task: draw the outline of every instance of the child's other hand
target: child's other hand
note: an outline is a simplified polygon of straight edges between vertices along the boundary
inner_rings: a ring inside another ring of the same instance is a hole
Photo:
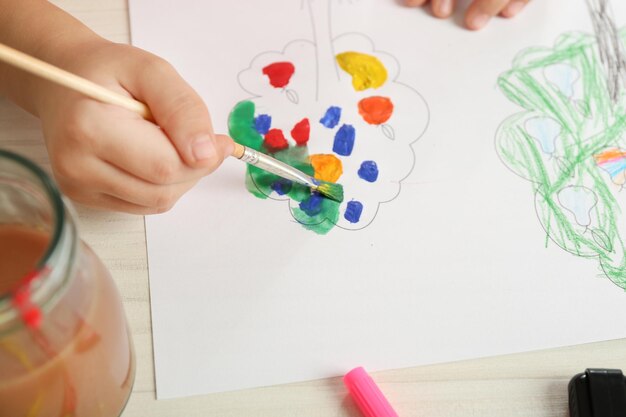
[[[132,46],[111,43],[100,39],[66,52],[57,65],[110,89],[133,97],[147,104],[160,127],[123,108],[98,102],[66,89],[47,83],[42,86],[37,102],[37,112],[41,120],[53,171],[62,190],[74,200],[87,205],[139,214],[159,213],[169,210],[181,196],[201,178],[215,170],[233,150],[232,140],[226,136],[214,134],[207,108],[199,96],[166,61]]]
[[[499,15],[508,18],[514,17],[522,10],[529,0],[472,0],[465,14],[464,22],[469,29],[476,30],[483,28],[490,20],[494,16]],[[456,7],[456,0],[405,0],[406,6],[422,6],[430,2],[432,7],[433,14],[437,17],[442,18],[447,18],[453,13]]]

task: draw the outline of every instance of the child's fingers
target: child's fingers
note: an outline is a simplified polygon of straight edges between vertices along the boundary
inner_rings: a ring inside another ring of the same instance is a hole
[[[76,162],[76,169],[81,172],[80,178],[59,175],[59,184],[65,193],[73,199],[87,205],[96,206],[101,206],[102,195],[111,196],[129,206],[122,210],[135,213],[162,212],[169,210],[183,194],[196,184],[197,180],[171,185],[158,185],[146,182],[125,172],[110,164],[95,157],[86,157]],[[119,204],[115,204],[115,209],[119,209]]]
[[[525,7],[529,0],[513,0],[502,10],[500,14],[504,17],[509,18],[513,17],[516,15]]]
[[[436,17],[442,18],[446,18],[450,16],[454,10],[455,4],[455,0],[432,0],[431,6],[433,13]]]
[[[492,17],[498,14],[509,4],[510,0],[475,0],[469,7],[465,16],[465,22],[468,28],[474,30],[480,29],[486,25]]]
[[[196,168],[209,166],[221,161],[232,152],[233,145],[231,140],[223,137],[219,139],[215,137],[208,110],[199,95],[186,83],[169,63],[158,58],[151,58],[143,68],[134,68],[135,76],[125,82],[124,86],[128,88],[133,95],[146,102],[158,124],[172,141],[183,159],[190,166]]]
[[[97,123],[91,135],[95,135],[103,145],[98,147],[96,151],[98,157],[133,175],[151,183],[160,185],[180,183],[198,179],[210,173],[221,163],[221,159],[217,158],[205,167],[194,169],[185,164],[174,146],[162,130],[153,124],[140,119],[125,119],[123,123],[107,123],[108,119],[102,118]]]
[[[158,212],[163,212],[169,210],[178,200],[182,195],[196,184],[197,180],[194,180],[183,183],[164,185],[158,185],[147,182],[131,175],[104,161],[99,161],[91,166],[91,178],[90,183],[93,184],[93,188],[103,194],[109,195],[135,205],[151,208]]]

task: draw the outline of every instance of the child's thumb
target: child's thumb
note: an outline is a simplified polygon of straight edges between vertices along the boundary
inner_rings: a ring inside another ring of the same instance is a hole
[[[151,71],[139,81],[139,93],[150,109],[156,122],[165,132],[186,164],[194,168],[208,168],[212,170],[218,167],[224,159],[232,153],[234,148],[233,141],[227,136],[214,134],[208,109],[200,97],[180,76],[171,65],[165,63],[163,68],[158,71]]]

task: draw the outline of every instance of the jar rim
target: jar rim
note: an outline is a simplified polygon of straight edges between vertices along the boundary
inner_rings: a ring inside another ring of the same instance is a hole
[[[58,245],[66,222],[64,205],[61,193],[49,175],[40,167],[28,159],[20,155],[10,151],[0,149],[0,159],[5,158],[20,165],[25,168],[36,177],[43,189],[52,209],[54,219],[51,236],[45,251],[37,263],[35,272],[43,270],[47,264]],[[7,304],[12,302],[13,293],[9,292],[4,294],[0,294],[0,312]],[[21,282],[17,282],[20,288],[28,276],[21,278]]]

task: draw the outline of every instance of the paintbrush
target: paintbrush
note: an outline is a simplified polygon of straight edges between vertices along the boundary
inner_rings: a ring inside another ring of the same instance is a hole
[[[104,103],[116,105],[137,113],[147,120],[155,121],[149,109],[144,103],[109,90],[97,84],[0,43],[0,61],[13,66]],[[235,143],[235,147],[231,156],[284,178],[307,186],[325,196],[339,202],[343,201],[343,187],[339,184],[323,181],[310,176],[285,163],[251,148]]]

